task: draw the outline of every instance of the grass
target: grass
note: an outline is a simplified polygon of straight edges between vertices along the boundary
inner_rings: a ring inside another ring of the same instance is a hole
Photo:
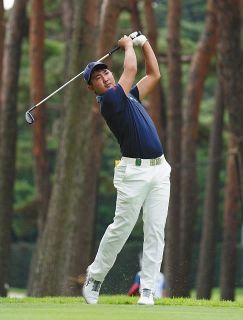
[[[209,300],[183,299],[185,298],[173,299],[166,298],[156,301],[156,306],[136,306],[137,298],[132,298],[125,296],[101,296],[99,305],[89,305],[85,304],[83,298],[63,297],[27,298],[20,299],[12,298],[0,298],[0,319],[3,320],[131,320],[196,320],[240,320],[243,316],[243,301],[237,301],[233,302],[229,301]]]
[[[239,287],[235,289],[235,299],[236,301],[243,302],[243,288],[241,288]],[[220,298],[220,289],[218,288],[213,288],[212,293],[211,300],[219,300]],[[196,291],[195,289],[191,291],[191,298],[196,298]]]

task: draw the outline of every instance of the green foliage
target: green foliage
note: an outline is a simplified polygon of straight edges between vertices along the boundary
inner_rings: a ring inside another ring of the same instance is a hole
[[[63,43],[59,41],[47,39],[45,42],[45,68],[46,82],[46,86],[50,92],[56,90],[59,86],[63,84],[64,80],[63,72],[64,70],[64,43]],[[54,99],[60,98],[60,95],[56,95],[54,96],[53,97],[52,102],[56,100]]]
[[[190,21],[184,20],[182,20],[181,27],[181,34],[183,38],[186,38],[191,40],[192,41],[197,42],[199,39],[202,31],[204,27],[204,21],[197,21],[196,23],[191,20]]]
[[[15,184],[15,193],[16,197],[15,201],[19,204],[17,205],[20,206],[24,204],[35,196],[35,194],[32,186],[24,179],[22,180],[17,180]]]
[[[62,27],[61,14],[61,12],[62,0],[57,0],[51,1],[45,0],[44,4],[45,12],[45,13],[47,16],[52,13],[59,11],[60,13],[55,19],[50,19],[46,20],[45,25],[45,31],[47,35],[48,39],[50,37],[56,37],[61,34]]]
[[[131,27],[130,29],[131,23],[131,17],[129,13],[130,12],[124,11],[120,14],[118,21],[118,23],[119,29],[118,27],[119,32],[118,37],[122,37],[125,33],[127,35],[131,33]]]

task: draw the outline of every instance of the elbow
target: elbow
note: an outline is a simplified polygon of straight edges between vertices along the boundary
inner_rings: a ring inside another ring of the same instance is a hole
[[[152,70],[154,71],[149,74],[146,75],[148,76],[152,79],[155,84],[159,82],[161,78],[160,70],[158,69],[154,70]]]
[[[154,74],[154,78],[153,76],[154,80],[154,84],[158,84],[160,81],[161,75],[159,71],[158,73]]]
[[[159,82],[161,78],[161,74],[159,70],[158,71],[157,73],[156,71],[155,77],[155,81],[158,82]]]
[[[154,85],[157,85],[160,81],[161,77],[160,73],[155,73],[157,74],[154,74],[150,77],[153,82]]]

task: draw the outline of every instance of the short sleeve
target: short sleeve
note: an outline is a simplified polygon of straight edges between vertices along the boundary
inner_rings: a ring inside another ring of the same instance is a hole
[[[135,86],[131,89],[130,94],[132,94],[140,103],[139,95],[139,91],[137,87],[138,86]]]

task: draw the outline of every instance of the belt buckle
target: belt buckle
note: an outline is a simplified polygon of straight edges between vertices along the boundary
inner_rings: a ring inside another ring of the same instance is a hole
[[[153,159],[150,159],[150,166],[160,165],[161,163],[161,158],[157,158]]]
[[[142,161],[141,158],[136,158],[135,163],[136,166],[141,166]]]
[[[152,166],[156,165],[156,160],[158,159],[150,159],[150,166]]]

